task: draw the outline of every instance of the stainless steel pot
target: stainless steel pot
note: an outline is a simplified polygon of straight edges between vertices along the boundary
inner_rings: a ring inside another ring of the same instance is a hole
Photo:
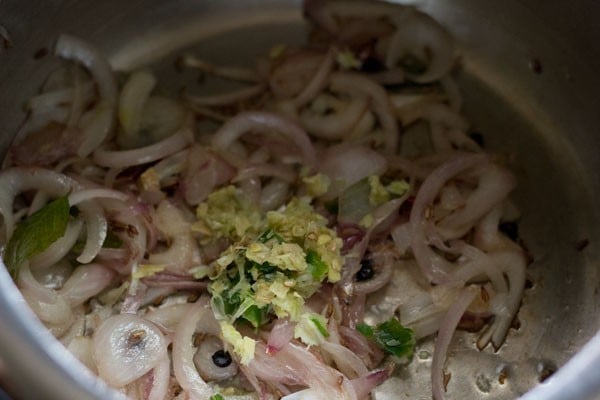
[[[527,271],[533,287],[526,292],[519,318],[522,327],[511,332],[505,346],[496,354],[490,348],[481,353],[472,349],[472,336],[463,333],[455,341],[447,369],[453,374],[448,387],[448,398],[515,398],[534,388],[524,399],[600,399],[600,317],[600,213],[595,205],[600,204],[600,77],[600,48],[595,41],[600,37],[600,3],[592,0],[573,2],[547,2],[540,0],[506,0],[501,2],[417,0],[412,2],[442,21],[457,37],[463,50],[460,82],[465,94],[465,110],[475,129],[483,133],[487,147],[505,154],[518,171],[520,183],[514,198],[522,209],[521,235],[535,260]],[[0,24],[8,30],[13,47],[0,51],[0,153],[6,150],[24,116],[20,105],[37,90],[45,76],[59,61],[45,54],[60,33],[67,32],[89,39],[107,53],[116,69],[128,69],[141,64],[152,64],[162,80],[176,90],[182,79],[173,69],[171,52],[191,46],[198,54],[217,63],[245,63],[271,46],[283,42],[302,42],[304,35],[298,0],[227,1],[155,0],[133,1],[5,0],[0,2]],[[0,267],[0,359],[0,374],[22,398],[69,399],[113,398],[115,394],[89,374],[44,330],[28,309],[4,269]],[[430,342],[423,343],[415,360],[377,390],[376,399],[429,398],[428,374]],[[540,379],[560,366],[559,371],[539,386]]]

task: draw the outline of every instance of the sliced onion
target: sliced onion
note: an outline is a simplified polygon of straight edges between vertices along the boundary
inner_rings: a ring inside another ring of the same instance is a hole
[[[237,175],[233,178],[232,182],[238,182],[254,178],[266,176],[269,177],[276,177],[284,181],[291,183],[295,181],[296,177],[296,173],[290,168],[284,165],[270,164],[264,163],[266,164],[250,165],[243,169],[238,171]]]
[[[309,166],[314,166],[316,162],[315,150],[308,136],[304,130],[292,121],[273,113],[256,111],[252,112],[243,112],[228,120],[218,131],[213,137],[212,142],[214,147],[223,151],[227,150],[241,135],[250,131],[265,133],[275,132],[283,136],[288,140],[295,144],[301,152],[305,163]]]
[[[81,204],[79,208],[85,221],[87,234],[85,246],[81,254],[77,257],[77,261],[81,263],[89,263],[96,257],[102,248],[107,235],[108,224],[101,207],[93,201],[88,201],[83,204]]]
[[[277,179],[273,179],[272,181],[265,185],[262,190],[259,202],[261,209],[265,211],[269,210],[273,210],[281,206],[285,203],[289,196],[289,192],[290,184],[286,181]]]
[[[83,139],[77,150],[77,155],[80,157],[86,157],[99,147],[98,146],[109,136],[113,126],[114,112],[111,105],[106,102],[100,102],[99,104],[87,113],[83,115],[81,123],[82,137]]]
[[[53,243],[41,253],[33,257],[30,261],[32,268],[37,269],[41,269],[46,268],[62,260],[75,244],[82,229],[83,221],[80,219],[68,222],[67,228],[64,235]]]
[[[215,66],[190,54],[184,54],[180,59],[180,61],[184,66],[192,68],[197,68],[209,74],[225,79],[250,83],[256,83],[260,80],[256,71],[247,69],[241,67],[223,66]]]
[[[148,395],[147,400],[163,400],[167,398],[167,395],[170,388],[171,377],[170,370],[170,360],[168,356],[163,358],[153,370],[152,385],[150,391]]]
[[[456,238],[465,234],[469,230],[486,214],[498,204],[502,202],[508,194],[513,190],[516,185],[516,179],[510,172],[496,165],[492,165],[480,171],[480,177],[477,189],[467,198],[465,206],[443,219],[438,225],[440,233],[447,239]]]
[[[325,197],[327,199],[332,199],[336,197],[347,188],[357,182],[366,177],[374,175],[382,175],[386,170],[387,166],[387,162],[385,158],[377,152],[365,146],[346,144],[330,146],[322,156],[320,168],[321,172],[329,177],[332,183],[331,187]]]
[[[99,201],[106,211],[112,223],[114,231],[124,243],[128,251],[125,265],[119,268],[122,272],[131,273],[131,269],[143,258],[147,250],[147,241],[150,235],[145,222],[147,216],[142,213],[139,206],[126,204],[118,200],[110,199],[99,199]],[[120,249],[102,249],[106,256],[106,259],[114,259],[115,255],[117,259],[122,259],[123,253]]]
[[[140,128],[144,106],[152,91],[156,84],[156,79],[151,73],[144,71],[136,71],[129,76],[121,91],[119,99],[118,114],[119,120],[123,129],[124,136],[131,136],[136,134]]]
[[[214,319],[206,297],[201,297],[194,305],[193,309],[190,312],[181,322],[178,326],[173,341],[173,349],[172,353],[174,374],[180,386],[194,399],[207,399],[214,394],[214,390],[205,382],[199,374],[195,366],[193,359],[195,352],[193,341],[193,337],[198,326],[202,326],[202,329],[207,333],[218,335],[220,330]]]
[[[196,205],[204,201],[215,188],[230,181],[235,174],[235,170],[226,162],[221,158],[200,146],[195,145],[190,148],[187,155],[186,166],[182,181],[180,183],[180,188],[188,204],[192,205]]]
[[[34,113],[44,112],[63,104],[72,102],[76,96],[75,94],[76,90],[75,88],[65,88],[43,93],[33,97],[28,100],[25,106],[27,109]],[[94,85],[90,82],[86,82],[81,84],[80,85],[80,94],[82,103],[88,103],[92,98],[94,94]]]
[[[466,265],[472,264],[474,267],[472,273],[464,273],[464,265],[455,270],[452,274],[458,279],[467,282],[474,278],[482,272],[489,278],[495,290],[500,293],[504,293],[508,291],[508,288],[501,269],[490,256],[473,246],[465,244],[461,249],[462,254],[470,260]]]
[[[321,115],[317,113],[313,112],[309,109],[304,110],[300,115],[300,121],[305,128],[315,137],[330,140],[337,140],[349,135],[362,116],[367,106],[367,102],[364,96],[357,96],[344,108],[338,112],[325,115]]]
[[[174,332],[177,326],[191,310],[192,304],[188,303],[183,303],[179,304],[175,304],[167,306],[162,306],[148,311],[143,317],[159,326],[162,329],[170,332],[170,333]]]
[[[324,342],[319,345],[333,360],[337,369],[347,377],[353,379],[367,374],[368,371],[362,359],[349,349],[337,343],[328,342]]]
[[[106,288],[112,282],[115,275],[112,271],[100,264],[88,264],[77,267],[71,276],[59,291],[59,294],[64,297],[69,304],[73,307],[80,305]]]
[[[464,155],[453,159],[443,164],[434,171],[429,176],[422,184],[417,193],[410,216],[410,222],[412,230],[412,238],[411,247],[415,257],[423,273],[430,281],[437,282],[443,282],[447,280],[448,266],[448,262],[440,256],[435,253],[427,244],[425,236],[425,231],[427,223],[425,216],[425,211],[432,203],[445,183],[454,176],[464,171],[474,167],[483,165],[488,161],[486,156],[482,155]]]
[[[298,50],[292,49],[284,52],[281,56],[274,60],[275,65],[273,69],[270,73],[268,82],[271,91],[278,100],[291,99],[290,104],[297,108],[292,101],[302,94],[319,73],[319,69],[328,63],[327,60],[328,55],[318,52],[310,50]]]
[[[176,133],[158,142],[148,146],[132,150],[126,150],[114,151],[103,149],[99,149],[94,152],[93,157],[94,161],[99,165],[106,167],[117,168],[123,168],[152,162],[176,153],[184,148],[193,141],[193,131],[189,123],[185,123]]]
[[[116,387],[122,387],[136,380],[154,368],[167,357],[167,350],[165,338],[157,327],[143,318],[129,314],[123,314],[113,316],[105,320],[94,333],[94,357],[97,363],[99,375],[109,384]]]
[[[387,369],[379,369],[381,370],[372,371],[356,379],[353,379],[351,382],[356,392],[358,399],[363,399],[367,397],[375,387],[387,380],[392,373]]]
[[[525,269],[526,267],[526,260],[522,250],[511,250],[501,251],[490,254],[494,261],[503,268],[504,272],[508,278],[509,290],[506,300],[499,312],[494,310],[497,317],[493,325],[493,335],[491,339],[494,346],[497,350],[501,346],[505,339],[512,322],[519,308],[525,285],[526,277]]]
[[[296,324],[286,319],[278,319],[273,327],[270,332],[267,343],[266,352],[268,354],[276,354],[280,350],[292,340],[294,336],[294,329]]]
[[[351,93],[357,93],[371,99],[373,111],[377,116],[384,132],[384,145],[383,152],[390,154],[394,154],[398,148],[399,133],[398,126],[393,114],[391,103],[387,93],[384,88],[375,82],[364,76],[356,73],[344,73],[338,72],[331,75],[331,87],[333,90]]]
[[[373,254],[374,262],[376,269],[376,273],[374,277],[366,281],[360,282],[356,282],[354,285],[354,294],[367,294],[372,293],[380,289],[390,282],[394,272],[394,258],[389,250],[379,250]]]
[[[311,101],[319,92],[327,86],[329,76],[334,65],[335,58],[334,57],[335,53],[331,48],[319,66],[313,77],[304,88],[292,101],[295,106],[299,108]]]
[[[423,73],[417,74],[406,71],[409,78],[416,82],[425,83],[437,80],[449,72],[454,63],[456,54],[455,45],[449,34],[439,23],[429,16],[418,11],[413,11],[409,15],[405,15],[396,26],[396,31],[390,42],[385,61],[386,65],[390,69],[396,67],[399,60],[406,55],[410,55],[428,63],[427,68]]]
[[[56,54],[64,58],[74,60],[79,62],[88,68],[96,80],[101,97],[113,105],[116,104],[117,92],[117,84],[110,65],[104,56],[95,47],[81,39],[66,34],[62,34],[57,41],[55,50]]]
[[[405,254],[410,247],[411,243],[411,237],[412,231],[409,223],[402,223],[397,225],[392,229],[391,234],[393,240],[397,250],[402,254]]]
[[[265,86],[261,84],[246,87],[229,92],[202,96],[194,96],[186,94],[184,96],[184,100],[200,107],[206,106],[211,107],[224,106],[241,102],[257,96],[265,91]]]
[[[170,266],[169,269],[176,271],[187,271],[190,266],[200,261],[200,254],[196,240],[192,237],[191,223],[185,219],[182,212],[169,201],[163,200],[156,209],[155,222],[160,230],[171,243],[170,247],[165,251],[161,253],[154,253],[149,256],[149,262],[153,264],[165,264]]]
[[[71,340],[67,348],[80,362],[93,372],[97,373],[96,363],[93,354],[93,341],[91,337],[83,336],[77,336]]]
[[[221,367],[215,364],[212,358],[216,351],[224,351],[224,346],[222,341],[215,337],[211,336],[204,339],[198,348],[193,358],[194,364],[202,378],[208,381],[220,381],[232,378],[238,373],[238,367],[235,361],[232,361],[227,367]]]
[[[96,48],[87,42],[75,37],[69,35],[63,34],[58,39],[55,50],[56,54],[64,58],[78,61],[89,69],[93,76],[97,84],[101,100],[93,111],[96,115],[95,122],[91,123],[84,130],[83,134],[84,140],[77,151],[80,156],[86,156],[109,136],[113,127],[117,95],[117,84],[111,68],[108,62]]]
[[[42,286],[33,276],[28,265],[24,264],[20,269],[17,283],[25,299],[31,308],[40,319],[48,324],[56,326],[70,326],[73,316],[71,308],[64,298],[55,291]]]
[[[479,289],[471,286],[464,289],[463,290],[454,304],[450,308],[444,317],[440,325],[435,347],[433,354],[431,371],[433,396],[434,400],[443,400],[444,396],[444,377],[443,368],[452,336],[461,318],[478,293]]]

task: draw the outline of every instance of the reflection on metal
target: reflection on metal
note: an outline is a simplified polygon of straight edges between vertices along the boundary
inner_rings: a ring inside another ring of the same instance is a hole
[[[515,0],[498,2],[424,0],[413,2],[445,23],[459,39],[464,54],[458,78],[465,97],[465,111],[475,130],[483,133],[487,149],[495,151],[517,171],[520,184],[513,198],[522,210],[521,235],[535,260],[527,272],[534,285],[526,293],[519,316],[521,328],[510,332],[506,345],[496,354],[489,348],[479,353],[474,346],[475,334],[460,332],[452,343],[446,371],[450,373],[447,399],[514,399],[537,385],[546,366],[563,366],[596,332],[600,324],[600,216],[596,205],[600,203],[600,134],[600,79],[596,72],[600,66],[600,49],[586,48],[585,40],[600,37],[600,26],[594,22],[600,13],[600,4],[591,0],[576,3]],[[152,67],[166,87],[178,90],[186,79],[190,85],[198,85],[196,74],[178,73],[173,64],[176,56],[169,53],[195,43],[191,49],[208,61],[231,65],[248,63],[275,44],[304,42],[305,33],[297,0],[225,1],[148,0],[144,1],[29,1],[26,8],[21,0],[0,1],[2,20],[11,25],[12,50],[3,54],[0,66],[0,156],[5,152],[23,117],[21,106],[38,88],[47,73],[59,63],[51,57],[33,57],[43,48],[49,48],[59,33],[68,32],[91,40],[110,54],[112,63],[119,68],[128,68],[166,56]],[[11,381],[28,398],[110,398],[106,387],[95,381],[34,319],[3,268],[0,272],[0,355],[10,366]],[[582,353],[523,399],[593,399],[600,380],[600,340],[597,336]],[[396,376],[377,388],[375,399],[429,399],[432,339],[422,342],[411,363],[397,368]],[[533,58],[544,67],[538,75],[529,67]],[[207,92],[217,89],[218,83],[209,81],[203,90]],[[588,239],[589,245],[578,252],[576,244]]]

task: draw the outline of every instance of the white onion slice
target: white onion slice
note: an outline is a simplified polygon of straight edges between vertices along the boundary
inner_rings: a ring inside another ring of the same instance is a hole
[[[205,382],[199,374],[194,364],[193,359],[195,353],[195,349],[192,340],[198,326],[202,325],[205,329],[207,320],[214,320],[211,310],[208,305],[208,299],[202,296],[194,305],[193,309],[190,312],[181,322],[178,326],[173,341],[173,349],[172,353],[174,374],[178,382],[184,391],[193,399],[204,400],[209,398],[214,394],[214,390]],[[214,334],[218,335],[220,330],[217,325]]]
[[[150,392],[148,395],[147,400],[165,400],[168,393],[171,379],[170,370],[170,360],[168,356],[163,358],[153,370],[152,385]]]
[[[309,166],[314,166],[316,162],[315,150],[308,136],[304,130],[294,122],[288,119],[274,113],[254,111],[255,112],[243,112],[230,119],[224,124],[220,128],[213,137],[212,144],[216,149],[223,151],[227,150],[240,136],[247,132],[274,133],[278,133],[296,145],[301,152],[305,163]]]
[[[169,265],[171,270],[184,272],[188,270],[191,265],[200,262],[200,256],[198,246],[196,240],[192,237],[191,223],[185,219],[183,212],[169,201],[163,199],[156,209],[155,222],[158,228],[170,242],[170,247],[163,252],[151,254],[148,261],[153,264],[164,264]]]
[[[75,244],[83,227],[83,220],[77,219],[68,223],[67,228],[64,235],[53,243],[41,253],[33,257],[30,261],[32,269],[41,269],[46,268],[58,262],[65,257],[65,256]]]
[[[364,96],[355,96],[347,106],[338,112],[330,113],[332,114],[323,115],[313,112],[309,109],[304,110],[300,115],[300,120],[302,124],[313,136],[324,139],[331,140],[337,140],[349,135],[362,117],[367,106],[367,102]]]
[[[451,239],[460,237],[473,227],[480,219],[497,205],[501,203],[516,185],[516,179],[509,171],[495,164],[485,168],[479,172],[480,176],[477,189],[467,198],[465,206],[443,219],[438,225],[439,232],[447,239]]]
[[[105,320],[94,333],[94,357],[97,363],[99,375],[109,384],[116,387],[122,387],[136,380],[157,366],[167,355],[166,341],[159,329],[154,325],[146,320],[137,316],[129,314],[113,316]]]
[[[118,116],[125,136],[131,136],[136,134],[140,128],[144,106],[152,91],[156,83],[156,79],[151,73],[144,71],[138,71],[131,74],[122,89],[119,97]]]
[[[463,290],[456,301],[452,305],[444,317],[440,325],[433,355],[432,360],[431,372],[433,396],[434,400],[443,400],[444,387],[443,383],[444,377],[443,368],[452,336],[461,318],[473,300],[479,292],[479,288],[470,286]]]
[[[274,179],[265,185],[261,192],[259,202],[260,206],[263,211],[273,210],[283,205],[286,201],[288,197],[289,187],[290,189],[290,183],[284,180]]]
[[[205,106],[212,107],[223,106],[236,103],[247,100],[253,97],[257,96],[265,91],[264,85],[260,84],[235,90],[230,92],[211,95],[200,96],[196,96],[185,94],[184,96],[184,100],[198,106]]]
[[[77,155],[80,157],[86,157],[90,154],[109,136],[113,126],[114,114],[113,106],[103,100],[95,107],[87,113],[82,116],[82,141],[77,150]]]
[[[289,321],[286,317],[285,319],[279,319],[276,321],[269,334],[266,350],[265,350],[267,354],[275,354],[292,340],[294,336],[295,323]]]
[[[347,188],[362,179],[369,176],[383,174],[387,168],[387,161],[382,155],[366,146],[347,144],[340,144],[328,148],[321,158],[321,162],[320,171],[329,177],[332,183],[330,189],[324,198],[331,199],[336,197]]]
[[[71,340],[67,348],[78,360],[94,373],[97,373],[97,370],[93,354],[93,341],[91,337],[83,336],[77,336]]]
[[[419,189],[416,196],[410,216],[410,222],[412,230],[412,238],[411,247],[415,257],[425,276],[431,281],[439,283],[447,280],[448,267],[449,263],[444,259],[433,251],[427,244],[425,234],[427,223],[425,216],[425,210],[431,205],[446,182],[456,175],[468,169],[483,165],[488,162],[488,158],[483,155],[462,155],[443,164],[428,176]]]
[[[143,317],[159,326],[164,330],[173,333],[177,326],[190,311],[192,304],[186,303],[176,304],[161,307],[148,311]]]
[[[408,54],[428,63],[426,70],[422,73],[418,74],[407,72],[407,76],[412,80],[419,83],[431,82],[439,79],[449,72],[454,63],[456,50],[454,42],[447,31],[436,21],[429,16],[418,11],[414,11],[404,16],[396,25],[396,31],[390,42],[385,61],[387,67],[391,69],[397,66],[398,60]]]
[[[59,37],[54,52],[64,58],[74,60],[79,62],[88,68],[92,74],[97,84],[101,100],[92,112],[95,113],[95,118],[84,130],[83,136],[84,140],[77,151],[80,156],[86,156],[109,136],[113,127],[114,117],[117,95],[117,84],[111,67],[108,62],[96,48],[89,43],[81,39],[68,35],[64,34]]]
[[[48,324],[55,326],[69,326],[73,316],[71,308],[64,298],[55,291],[42,286],[33,276],[27,262],[21,266],[18,277],[17,283],[25,299],[38,318]]]
[[[67,302],[73,307],[80,305],[106,288],[112,281],[115,275],[114,272],[100,264],[88,264],[77,267],[71,276],[59,291],[59,294],[64,297]]]
[[[303,106],[314,98],[321,90],[327,86],[329,76],[334,65],[335,57],[334,59],[335,52],[331,49],[330,49],[318,68],[312,79],[310,81],[305,87],[291,102],[298,108]]]
[[[64,34],[59,37],[56,44],[55,53],[66,59],[74,60],[79,62],[89,69],[98,85],[100,96],[112,105],[116,104],[117,92],[117,84],[110,65],[104,56],[93,46],[89,43],[79,38]]]
[[[193,141],[193,131],[187,122],[174,134],[160,141],[148,146],[131,150],[126,150],[114,151],[103,149],[99,149],[94,152],[93,158],[96,163],[102,166],[114,168],[123,168],[152,162],[176,153],[184,148]]]
[[[331,75],[331,86],[332,90],[361,95],[368,97],[371,101],[373,111],[377,116],[384,132],[384,145],[383,152],[390,154],[395,154],[398,146],[399,132],[398,125],[393,113],[391,102],[387,93],[383,87],[377,83],[361,74],[355,73],[346,73],[338,72]]]

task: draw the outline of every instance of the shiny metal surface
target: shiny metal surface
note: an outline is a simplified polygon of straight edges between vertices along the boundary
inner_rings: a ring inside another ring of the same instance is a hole
[[[485,3],[475,0],[420,0],[412,2],[445,23],[458,39],[463,50],[462,66],[458,74],[465,97],[465,110],[475,129],[483,133],[487,147],[504,155],[518,172],[520,184],[513,198],[522,210],[521,235],[535,260],[527,272],[534,285],[526,293],[519,316],[521,328],[512,331],[500,352],[474,350],[474,335],[461,332],[453,342],[448,368],[452,376],[448,385],[448,399],[513,399],[535,387],[544,373],[573,361],[523,398],[529,399],[600,399],[600,339],[591,340],[600,327],[600,214],[595,205],[600,204],[600,77],[600,46],[589,47],[600,35],[600,3],[590,0],[573,3],[518,0]],[[8,29],[14,47],[0,54],[0,150],[4,151],[24,117],[20,105],[37,90],[46,74],[58,64],[50,55],[36,60],[33,55],[41,48],[50,48],[59,33],[68,32],[91,40],[107,53],[116,68],[126,69],[143,64],[151,64],[166,86],[177,90],[184,81],[196,85],[195,75],[178,75],[172,65],[173,53],[193,45],[193,51],[216,63],[247,63],[273,45],[288,41],[302,42],[304,35],[298,1],[230,1],[138,0],[129,2],[56,0],[46,1],[0,0],[0,24]],[[89,375],[44,331],[26,308],[4,269],[0,269],[0,356],[6,363],[13,387],[25,398],[110,398],[106,388]],[[433,342],[422,342],[413,361],[377,390],[375,399],[430,399],[429,369]],[[586,238],[590,244],[580,251],[576,247]],[[574,356],[589,341],[584,353]]]

